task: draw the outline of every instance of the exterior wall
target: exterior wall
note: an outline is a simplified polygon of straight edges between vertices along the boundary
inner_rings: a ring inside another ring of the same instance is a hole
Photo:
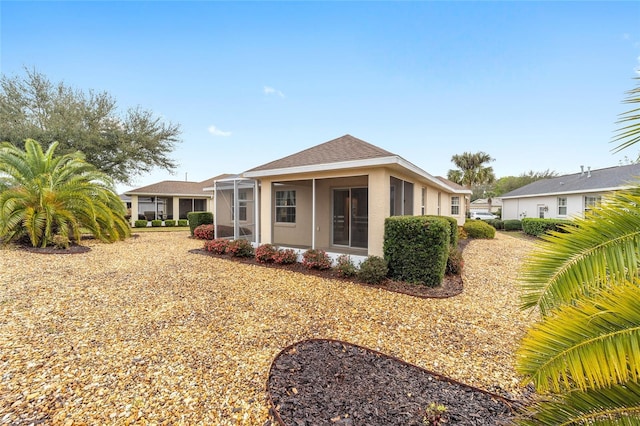
[[[378,167],[368,169],[323,171],[311,174],[268,177],[261,179],[260,216],[261,223],[260,230],[260,243],[267,243],[311,247],[313,242],[317,248],[331,248],[333,220],[332,189],[368,187],[368,255],[383,256],[384,222],[390,214],[390,181],[393,177],[413,184],[413,192],[412,215],[422,215],[422,188],[425,188],[425,213],[429,215],[442,215],[451,216],[450,194],[408,173],[389,168]],[[275,198],[275,190],[296,190],[296,224],[274,224]],[[313,235],[312,211],[312,187],[314,177],[316,184],[316,204],[315,239]],[[465,194],[453,194],[460,197],[460,214],[455,216],[459,224],[464,224]],[[279,183],[276,188],[273,183]]]
[[[545,218],[569,219],[573,217],[582,217],[584,212],[585,204],[585,196],[603,196],[599,193],[582,193],[580,194],[552,195],[548,196],[507,199],[502,199],[503,205],[502,216],[503,220],[518,219],[522,219],[526,217],[531,217],[535,218],[539,217],[539,207],[547,207],[547,210],[543,212]],[[558,215],[558,197],[565,197],[567,200],[567,215]]]

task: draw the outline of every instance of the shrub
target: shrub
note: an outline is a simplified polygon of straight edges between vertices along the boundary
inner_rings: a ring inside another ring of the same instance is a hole
[[[205,225],[200,225],[194,229],[193,235],[195,239],[207,240],[211,240],[215,239],[214,224],[207,224]]]
[[[238,257],[245,258],[254,256],[254,251],[253,247],[249,241],[244,239],[240,239],[236,240],[230,241],[227,251],[232,257]]]
[[[516,220],[505,220],[504,223],[504,230],[507,231],[521,231],[522,229],[522,223],[520,220],[514,219]]]
[[[274,256],[274,262],[277,264],[292,264],[296,263],[298,259],[298,255],[295,250],[291,249],[279,249]]]
[[[339,276],[344,277],[351,277],[357,275],[357,269],[349,255],[343,254],[338,257],[336,263],[335,267],[337,271]]]
[[[62,249],[69,249],[71,241],[70,241],[68,237],[64,236],[65,235],[55,234],[52,239],[52,243],[55,248]]]
[[[444,219],[448,221],[450,228],[450,239],[449,241],[451,246],[457,247],[459,235],[459,226],[456,218],[448,216],[440,216],[428,215],[424,217]]]
[[[140,228],[147,227],[148,222],[145,218],[144,220],[136,220],[134,223],[134,224],[136,228]]]
[[[189,212],[187,215],[191,236],[193,236],[195,228],[201,225],[206,224],[213,224],[214,222],[213,217],[213,213],[209,212]]]
[[[255,256],[256,260],[260,263],[267,263],[274,262],[274,258],[278,251],[276,247],[271,244],[263,244],[256,248],[255,252]]]
[[[575,226],[573,222],[569,220],[557,219],[529,218],[524,218],[521,223],[524,232],[529,235],[538,236],[551,231],[560,232],[564,232],[563,227],[568,226]]]
[[[447,261],[446,269],[445,273],[448,275],[460,275],[462,271],[464,265],[464,261],[462,256],[462,252],[458,249],[454,247],[451,247]]]
[[[213,240],[209,240],[204,243],[204,248],[208,251],[215,254],[222,255],[226,254],[229,246],[229,240],[223,239],[215,239]]]
[[[371,284],[377,284],[385,280],[389,271],[387,263],[385,259],[377,256],[368,256],[360,265],[359,271],[357,273],[357,277],[363,282]]]
[[[164,223],[165,223],[165,227],[175,227],[176,223],[176,221],[174,220],[165,220]]]
[[[309,249],[303,253],[303,259],[302,264],[310,269],[317,269],[322,270],[330,268],[332,264],[331,260],[325,251],[321,250],[313,249]]]
[[[468,238],[468,236],[463,226],[458,226],[458,238],[464,240]]]
[[[151,226],[154,227],[161,227],[162,225],[162,220],[156,219],[151,221]]]
[[[502,220],[498,219],[489,219],[491,220],[486,220],[486,224],[487,223],[492,226],[497,230],[503,230],[504,228],[504,223]]]
[[[496,230],[490,225],[481,220],[470,220],[465,223],[464,228],[469,238],[476,239],[491,239],[495,237]]]
[[[384,257],[388,264],[389,274],[392,278],[412,283],[416,283],[434,287],[441,284],[444,276],[450,244],[451,227],[449,222],[441,217],[427,216],[394,216],[386,219],[383,245]]]
[[[177,225],[180,227],[184,227],[189,226],[189,224],[188,220],[184,219],[179,219]]]

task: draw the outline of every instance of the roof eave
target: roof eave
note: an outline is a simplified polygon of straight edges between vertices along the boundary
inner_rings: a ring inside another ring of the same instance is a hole
[[[620,186],[616,187],[602,188],[584,189],[582,190],[564,191],[560,191],[544,193],[528,194],[517,195],[511,196],[500,196],[503,200],[507,199],[526,198],[540,197],[547,196],[570,195],[586,193],[605,192],[616,191],[630,188],[630,186]]]

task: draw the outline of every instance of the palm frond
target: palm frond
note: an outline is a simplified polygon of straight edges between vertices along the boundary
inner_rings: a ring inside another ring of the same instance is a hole
[[[605,199],[602,204],[604,207],[594,210],[584,218],[575,218],[576,227],[566,227],[564,233],[555,232],[545,236],[525,262],[522,274],[522,290],[521,305],[523,309],[538,307],[543,315],[548,314],[552,309],[571,302],[582,294],[587,294],[613,282],[618,282],[631,279],[638,273],[638,265],[640,261],[640,186],[636,186],[625,191],[621,191]]]
[[[624,283],[599,292],[591,297],[586,297],[572,305],[566,305],[555,311],[553,316],[546,317],[527,332],[517,353],[517,370],[532,380],[539,391],[544,392],[549,391],[558,392],[564,389],[577,388],[583,390],[591,388],[600,388],[632,380],[637,382],[640,378],[640,316],[640,281]]]
[[[640,422],[640,384],[631,382],[624,385],[618,385],[596,390],[570,392],[563,395],[554,395],[544,400],[539,401],[527,408],[523,416],[518,419],[516,423],[525,426],[567,426],[571,425],[608,426],[637,426]]]

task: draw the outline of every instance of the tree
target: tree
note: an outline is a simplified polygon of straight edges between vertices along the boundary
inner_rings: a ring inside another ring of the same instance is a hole
[[[555,171],[551,171],[548,169],[541,172],[535,172],[531,170],[518,176],[508,176],[497,179],[492,187],[495,194],[499,196],[529,184],[538,180],[552,178],[558,175]]]
[[[485,152],[470,153],[465,151],[462,155],[453,155],[451,160],[457,168],[449,170],[447,178],[452,181],[471,189],[475,186],[485,184],[492,183],[495,179],[495,175],[492,167],[484,165],[495,160]]]
[[[112,242],[129,236],[130,228],[125,218],[126,210],[123,203],[114,191],[112,181],[106,175],[84,160],[80,152],[58,156],[53,155],[59,143],[53,142],[45,153],[38,142],[27,138],[24,151],[7,142],[0,144],[0,173],[2,189],[0,193],[0,240],[7,241],[28,242],[35,247],[44,247],[52,245],[67,247],[71,239],[79,243],[81,232],[87,231],[102,241]]]
[[[0,141],[7,141],[20,148],[24,148],[24,141],[28,138],[38,140],[46,147],[57,141],[59,145],[58,152],[64,154],[80,151],[85,155],[86,160],[118,182],[129,183],[134,176],[151,171],[155,167],[174,170],[177,164],[168,157],[179,140],[180,130],[178,125],[163,122],[149,111],[138,108],[129,109],[123,116],[118,114],[115,100],[106,92],[97,93],[93,91],[86,93],[71,88],[63,83],[53,84],[43,74],[25,68],[26,76],[10,78],[4,75],[0,80]]]
[[[525,265],[523,276],[523,309],[539,308],[542,319],[527,332],[518,351],[516,368],[533,384],[542,397],[532,405],[520,423],[527,425],[631,425],[640,423],[640,294],[639,264],[640,260],[640,182],[627,190],[618,192],[606,198],[603,204],[575,221],[577,226],[566,227],[563,233],[555,232],[545,236]],[[623,114],[620,123],[625,124],[614,140],[620,143],[618,150],[640,142],[640,116],[635,109]],[[640,87],[631,91],[627,102],[640,103]]]

